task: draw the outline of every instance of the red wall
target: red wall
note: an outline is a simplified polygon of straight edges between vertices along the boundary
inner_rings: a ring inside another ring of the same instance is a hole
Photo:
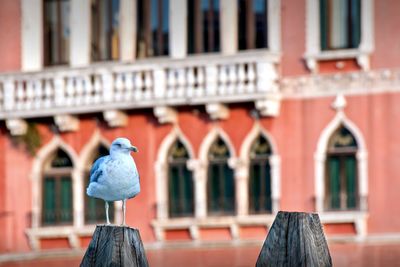
[[[348,105],[345,110],[348,118],[354,122],[363,134],[366,142],[369,156],[369,210],[368,229],[369,233],[400,232],[400,219],[392,214],[400,214],[400,205],[392,205],[399,201],[398,189],[400,185],[399,175],[400,171],[400,138],[398,134],[397,126],[400,121],[400,94],[383,94],[379,95],[357,96],[347,96]],[[280,117],[274,118],[262,118],[261,123],[274,139],[281,157],[282,190],[281,209],[296,211],[314,211],[314,154],[321,132],[333,118],[335,114],[330,105],[334,98],[299,100],[283,100]],[[171,125],[159,125],[149,111],[137,112],[129,115],[129,125],[125,128],[110,129],[103,123],[98,123],[96,117],[86,116],[81,118],[80,131],[60,135],[79,154],[83,146],[88,142],[97,126],[109,141],[118,136],[126,136],[140,149],[139,153],[133,155],[141,175],[142,191],[138,197],[128,202],[127,224],[140,228],[142,237],[146,241],[154,241],[155,239],[150,222],[155,218],[156,206],[154,167],[158,148],[163,139],[171,129]],[[24,231],[30,226],[31,200],[31,182],[29,176],[32,160],[23,149],[12,146],[9,137],[4,138],[4,133],[2,139],[7,152],[0,158],[5,175],[5,187],[1,195],[5,197],[7,216],[2,218],[1,223],[6,218],[7,226],[2,234],[7,243],[1,250],[25,251],[29,249]],[[179,111],[179,126],[193,146],[197,158],[201,143],[213,125],[220,125],[228,134],[235,148],[237,154],[244,139],[252,127],[254,120],[249,114],[250,106],[231,106],[229,119],[218,122],[211,122],[202,111],[194,112],[190,109],[184,109]],[[39,127],[44,144],[48,142],[53,134],[46,122]]]
[[[1,0],[0,7],[0,72],[5,72],[16,71],[20,69],[21,63],[21,9],[19,0]]]

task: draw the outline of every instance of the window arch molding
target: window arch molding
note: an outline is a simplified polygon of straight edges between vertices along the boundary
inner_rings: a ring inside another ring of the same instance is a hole
[[[192,170],[192,163],[194,156],[194,152],[193,148],[191,144],[187,138],[180,129],[179,127],[174,127],[171,131],[163,140],[159,148],[155,165],[156,190],[157,212],[157,219],[162,220],[168,218],[168,156],[170,149],[176,140],[180,140],[187,150],[189,155],[188,168]],[[194,188],[196,185],[194,182]]]
[[[347,117],[343,111],[338,111],[338,112],[332,121],[325,127],[320,136],[314,156],[315,166],[315,181],[316,212],[323,212],[325,192],[325,164],[329,139],[340,126],[347,128],[354,137],[357,143],[358,147],[356,154],[358,177],[358,189],[360,201],[360,207],[361,211],[367,211],[368,181],[367,165],[368,155],[365,141],[361,132],[357,126],[350,120]]]
[[[200,146],[199,153],[199,157],[198,168],[196,174],[196,192],[195,196],[196,198],[195,204],[196,210],[196,217],[207,217],[207,181],[208,159],[209,151],[212,145],[219,136],[224,142],[228,148],[230,157],[228,160],[228,166],[234,170],[234,176],[236,203],[236,207],[238,207],[238,191],[236,169],[239,163],[237,158],[235,149],[229,137],[225,131],[219,127],[214,127],[206,136]]]
[[[275,140],[262,126],[260,122],[256,122],[250,131],[245,138],[241,146],[240,151],[240,163],[237,172],[237,176],[241,178],[239,178],[240,183],[239,187],[243,190],[240,190],[239,203],[240,203],[239,210],[240,215],[248,215],[248,203],[249,199],[248,192],[248,184],[250,177],[249,169],[250,165],[250,153],[251,147],[254,142],[259,135],[264,136],[271,146],[272,153],[269,158],[271,169],[271,182],[272,212],[273,214],[277,213],[279,209],[280,195],[281,188],[280,177],[280,158]]]
[[[79,174],[76,170],[78,169],[80,164],[78,156],[72,147],[65,143],[60,136],[55,136],[51,141],[40,149],[33,160],[32,169],[30,177],[32,182],[32,231],[28,231],[28,236],[30,240],[30,244],[33,249],[39,249],[39,237],[35,235],[34,230],[40,228],[41,224],[42,200],[41,190],[41,185],[44,166],[49,157],[59,149],[64,150],[71,160],[73,165],[72,177],[73,203],[73,226],[78,226],[78,218],[77,213],[78,203],[75,196],[79,180]],[[72,237],[69,240],[73,247],[79,247],[79,242]],[[56,226],[52,228],[58,227]]]

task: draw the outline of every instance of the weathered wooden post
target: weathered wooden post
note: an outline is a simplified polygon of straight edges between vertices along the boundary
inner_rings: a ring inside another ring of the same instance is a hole
[[[80,267],[105,266],[117,266],[148,267],[148,263],[141,238],[138,230],[127,226],[103,225],[97,225],[91,241],[81,263]]]
[[[314,266],[323,267],[332,266],[332,262],[327,244],[319,218],[318,214],[305,213],[301,212],[280,212],[277,215],[260,252],[256,265],[256,267],[283,266]]]

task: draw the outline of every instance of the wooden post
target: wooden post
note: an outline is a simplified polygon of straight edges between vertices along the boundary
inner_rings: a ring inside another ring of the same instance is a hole
[[[314,214],[298,212],[280,212],[277,215],[260,252],[256,265],[256,267],[279,266],[316,266],[323,267],[332,266],[332,262],[327,244],[319,218],[318,214]]]
[[[148,267],[148,263],[140,235],[139,230],[125,226],[105,225],[97,225],[96,229],[93,235],[92,239],[80,265],[81,267],[94,266],[125,266],[144,267]]]

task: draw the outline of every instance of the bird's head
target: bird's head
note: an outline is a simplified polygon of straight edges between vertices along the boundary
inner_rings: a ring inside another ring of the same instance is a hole
[[[138,149],[134,146],[131,145],[130,141],[126,138],[117,138],[112,142],[110,150],[110,155],[117,154],[128,154],[132,152],[138,152]]]

